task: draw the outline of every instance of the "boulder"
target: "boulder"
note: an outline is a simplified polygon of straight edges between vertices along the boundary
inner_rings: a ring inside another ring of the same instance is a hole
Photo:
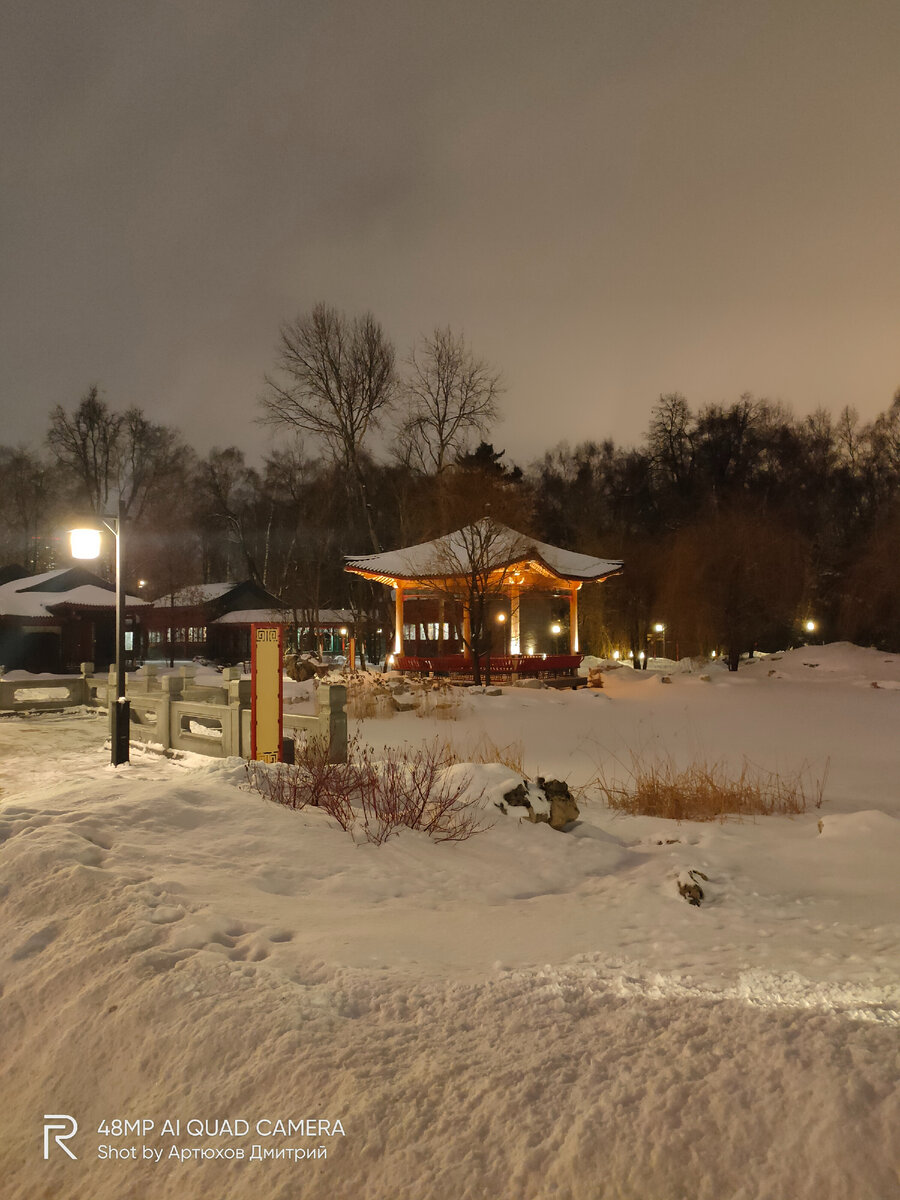
[[[316,677],[318,664],[311,660],[303,658],[293,654],[287,654],[284,659],[284,669],[289,678],[297,682],[304,682]]]
[[[542,787],[550,803],[550,811],[549,822],[552,828],[560,830],[579,817],[579,809],[565,781],[555,780],[545,781],[541,778],[537,781]]]
[[[533,823],[548,823],[552,829],[560,831],[579,817],[579,809],[565,782],[558,780],[545,780],[541,777],[534,783],[521,783],[515,788],[504,794],[503,801],[499,806],[504,813],[508,808],[520,807],[526,810],[523,816]]]

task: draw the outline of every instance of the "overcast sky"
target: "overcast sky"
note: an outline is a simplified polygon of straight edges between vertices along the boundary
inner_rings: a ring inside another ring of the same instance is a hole
[[[681,390],[693,405],[734,400],[744,391],[788,402],[798,413],[853,404],[866,418],[887,407],[900,381],[900,5],[897,0],[540,0],[403,0],[210,0],[203,2],[13,0],[0,16],[2,272],[0,276],[0,443],[40,442],[52,405],[72,406],[96,382],[114,409],[134,405],[178,428],[200,449],[237,443],[258,456],[271,436],[252,423],[282,322],[325,300],[353,314],[371,309],[403,354],[416,335],[449,323],[505,375],[504,419],[493,440],[523,464],[559,441],[611,436],[627,445],[640,440],[659,393]]]

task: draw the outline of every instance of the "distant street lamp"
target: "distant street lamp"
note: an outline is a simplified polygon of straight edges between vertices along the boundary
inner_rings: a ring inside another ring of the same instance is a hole
[[[816,621],[810,619],[805,622],[805,628],[807,632],[811,633],[815,632],[816,628]]]
[[[123,575],[121,497],[118,502],[116,517],[101,517],[104,526],[115,535],[116,552],[115,559],[116,631],[116,689],[115,702],[109,704],[111,728],[111,764],[117,766],[129,761],[130,706],[126,694],[125,669],[125,597]],[[70,531],[70,545],[72,556],[81,559],[94,559],[100,556],[101,532],[99,528],[79,528]]]

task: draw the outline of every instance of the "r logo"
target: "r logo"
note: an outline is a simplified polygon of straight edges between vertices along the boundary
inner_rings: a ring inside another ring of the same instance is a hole
[[[51,1130],[60,1130],[65,1132],[54,1133],[53,1140],[72,1160],[78,1159],[76,1155],[63,1143],[72,1137],[78,1130],[77,1121],[73,1117],[63,1114],[44,1114],[44,1151],[43,1156],[45,1160],[49,1157],[49,1139]]]

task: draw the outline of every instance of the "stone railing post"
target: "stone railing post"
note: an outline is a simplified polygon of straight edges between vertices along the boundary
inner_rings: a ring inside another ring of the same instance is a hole
[[[242,679],[242,670],[238,667],[230,667],[224,669],[222,673],[226,687],[228,704],[243,707],[249,707],[251,702],[251,681]]]
[[[90,704],[92,700],[91,689],[91,682],[94,672],[94,662],[82,662],[80,665],[80,672],[82,679],[82,703],[86,705]]]
[[[339,684],[320,685],[317,692],[319,716],[319,726],[322,734],[327,737],[329,749],[329,763],[346,763],[348,755],[348,741],[346,708],[347,696],[347,687]]]
[[[171,708],[172,702],[181,699],[183,679],[172,675],[161,677],[161,693],[157,721],[157,731],[161,742],[165,749],[171,748],[175,734],[172,728],[172,715]]]

